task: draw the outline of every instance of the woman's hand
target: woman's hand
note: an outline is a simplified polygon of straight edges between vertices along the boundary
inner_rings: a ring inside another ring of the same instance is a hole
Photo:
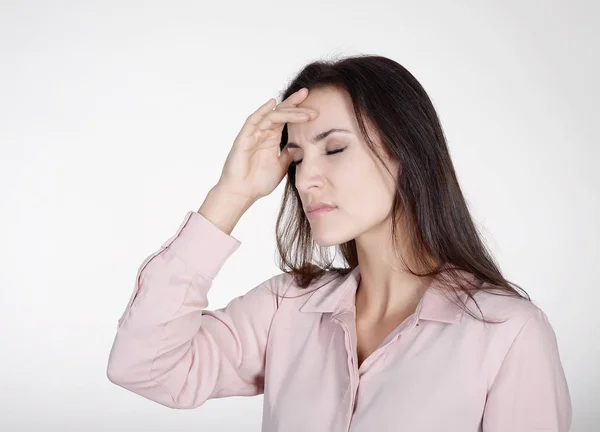
[[[288,152],[279,153],[279,149],[283,127],[287,123],[303,123],[318,117],[318,111],[308,108],[303,108],[296,106],[308,96],[308,90],[304,88],[291,95],[273,109],[276,100],[272,98],[250,115],[237,136],[227,157],[218,184],[219,188],[234,196],[254,202],[260,198],[269,195],[278,185],[286,174],[292,159]]]

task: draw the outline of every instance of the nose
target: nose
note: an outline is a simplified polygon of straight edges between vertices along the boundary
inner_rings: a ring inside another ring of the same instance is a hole
[[[296,166],[295,181],[296,187],[302,196],[306,196],[312,188],[316,187],[319,188],[323,187],[325,182],[323,168],[316,160],[309,160],[305,156],[300,165]]]

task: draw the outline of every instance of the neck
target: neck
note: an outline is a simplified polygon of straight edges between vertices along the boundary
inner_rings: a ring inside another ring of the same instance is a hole
[[[400,245],[397,252],[393,249],[390,240],[392,232],[383,232],[380,228],[379,233],[372,231],[356,239],[358,260],[360,269],[360,278],[355,299],[357,315],[371,322],[377,322],[394,315],[412,313],[422,297],[430,279],[413,275],[405,268],[397,254],[410,257],[406,245]],[[414,271],[420,272],[424,269],[416,268],[410,264]],[[387,245],[385,248],[380,245]]]

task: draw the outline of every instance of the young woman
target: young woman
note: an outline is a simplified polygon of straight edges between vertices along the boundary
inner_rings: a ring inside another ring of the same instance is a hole
[[[305,67],[292,82],[277,106],[271,98],[247,119],[234,142],[219,179],[197,212],[189,211],[177,232],[141,264],[129,304],[120,320],[106,372],[111,382],[166,406],[182,409],[197,408],[210,398],[264,394],[263,431],[402,431],[489,432],[568,431],[571,423],[571,401],[553,330],[546,316],[521,288],[505,279],[479,237],[460,188],[436,111],[422,86],[403,66],[385,57],[361,55],[332,62],[315,62]],[[225,261],[242,245],[231,233],[235,225],[255,201],[271,193],[286,175],[287,181],[276,229],[281,272],[216,310],[208,310],[207,292]],[[345,264],[337,268],[328,253],[333,245]]]

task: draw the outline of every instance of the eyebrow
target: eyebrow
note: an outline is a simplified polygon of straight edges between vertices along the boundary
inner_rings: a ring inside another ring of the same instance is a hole
[[[314,136],[311,141],[313,144],[323,140],[329,136],[330,134],[339,132],[344,133],[352,134],[352,132],[348,130],[344,129],[337,128],[333,128],[326,131],[320,133]],[[289,142],[283,147],[290,148],[300,148],[302,147],[293,142]]]

